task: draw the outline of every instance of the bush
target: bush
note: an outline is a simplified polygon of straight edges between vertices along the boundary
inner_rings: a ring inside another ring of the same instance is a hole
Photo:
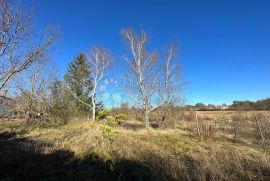
[[[116,114],[115,117],[116,120],[127,120],[128,118],[129,117],[125,114],[121,114],[123,113],[119,114]]]
[[[109,112],[108,110],[99,110],[97,113],[97,118],[101,120],[106,118],[108,116]]]
[[[107,124],[108,124],[108,126],[114,127],[119,126],[119,122],[116,120],[109,120]]]
[[[102,133],[102,138],[106,141],[111,142],[115,139],[118,134],[119,133],[115,131],[112,127],[108,125],[104,122],[100,122]]]

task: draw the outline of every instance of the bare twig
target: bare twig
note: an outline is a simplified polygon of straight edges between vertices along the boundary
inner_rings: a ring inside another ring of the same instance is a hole
[[[260,124],[258,120],[256,112],[254,112],[254,115],[256,123],[260,132],[261,138],[264,143],[265,139],[266,138],[264,138]]]

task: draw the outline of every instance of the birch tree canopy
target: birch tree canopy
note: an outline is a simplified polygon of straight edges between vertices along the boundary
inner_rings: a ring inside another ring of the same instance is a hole
[[[45,30],[39,35],[35,34],[32,28],[32,12],[25,12],[22,8],[11,1],[4,0],[0,0],[0,90],[7,86],[7,85],[14,76],[20,72],[30,67],[33,62],[43,59],[47,54],[52,45],[58,37],[56,33],[49,28]]]

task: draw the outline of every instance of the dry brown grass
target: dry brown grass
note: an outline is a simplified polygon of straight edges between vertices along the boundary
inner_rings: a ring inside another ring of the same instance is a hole
[[[33,125],[26,125],[20,122],[2,122],[0,125],[0,136],[1,146],[6,145],[0,149],[0,170],[1,177],[9,179],[23,178],[28,179],[41,178],[73,180],[77,178],[81,180],[173,180],[269,180],[270,176],[270,159],[269,157],[270,147],[269,140],[263,143],[256,139],[248,137],[242,137],[237,142],[231,139],[230,135],[219,133],[213,138],[201,141],[198,140],[194,131],[194,121],[190,121],[180,122],[175,129],[154,129],[146,130],[141,127],[142,123],[137,121],[127,121],[124,127],[109,128],[98,123],[94,124],[85,120],[74,120],[65,125],[45,125],[41,126]],[[216,114],[204,112],[205,113],[199,113],[202,117],[206,116],[216,118],[230,116],[234,114],[225,112]],[[43,167],[38,166],[42,161]],[[71,172],[74,168],[77,172]]]

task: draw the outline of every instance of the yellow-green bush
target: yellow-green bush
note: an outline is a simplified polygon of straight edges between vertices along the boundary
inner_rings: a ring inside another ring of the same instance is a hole
[[[109,112],[109,110],[99,110],[97,113],[97,118],[100,119],[104,119],[108,116]]]
[[[108,126],[114,127],[119,126],[119,122],[116,120],[109,120],[108,122]]]
[[[122,119],[123,120],[127,120],[128,118],[129,117],[125,114],[124,114],[120,113],[122,114],[117,114],[115,115],[115,119],[118,120]]]
[[[100,122],[100,124],[102,132],[102,136],[104,140],[111,142],[115,139],[118,134],[118,132],[117,132],[110,126],[108,124],[104,122]]]

